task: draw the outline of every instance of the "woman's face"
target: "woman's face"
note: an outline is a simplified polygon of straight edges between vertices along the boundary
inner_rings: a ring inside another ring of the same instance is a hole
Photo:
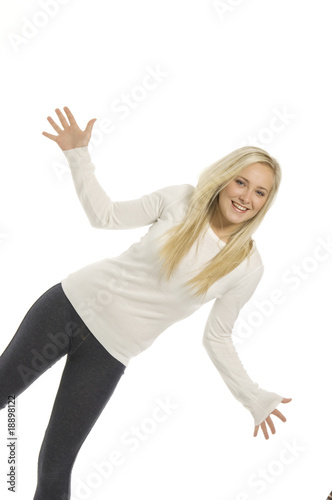
[[[266,202],[269,193],[273,185],[274,179],[274,171],[268,166],[261,163],[254,163],[242,170],[239,175],[226,186],[219,194],[219,206],[220,214],[224,227],[229,224],[234,225],[241,224],[255,216]]]

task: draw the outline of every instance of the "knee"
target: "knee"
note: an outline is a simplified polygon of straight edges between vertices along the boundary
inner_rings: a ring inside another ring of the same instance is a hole
[[[8,405],[9,399],[8,395],[6,395],[4,391],[1,390],[1,386],[0,388],[0,411],[6,407]]]
[[[70,500],[70,494],[69,485],[63,484],[61,479],[57,479],[54,483],[53,481],[49,482],[48,483],[46,479],[38,482],[37,488],[33,500]]]
[[[48,485],[43,486],[38,484],[33,500],[70,500],[70,491],[63,492],[63,489],[59,490],[59,486],[58,489]]]
[[[70,477],[71,471],[66,467],[61,464],[58,464],[52,461],[52,463],[41,461],[39,459],[38,470],[38,484],[34,500],[45,500],[46,498],[49,500],[69,500],[70,496]]]

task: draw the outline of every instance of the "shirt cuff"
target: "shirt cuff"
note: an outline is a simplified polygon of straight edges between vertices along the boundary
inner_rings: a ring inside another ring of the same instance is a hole
[[[76,168],[80,166],[84,163],[91,163],[91,159],[90,154],[87,146],[84,147],[80,147],[67,150],[63,150],[63,152],[67,160],[70,167]]]

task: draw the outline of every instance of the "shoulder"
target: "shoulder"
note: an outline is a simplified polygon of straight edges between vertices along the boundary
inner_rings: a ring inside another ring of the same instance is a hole
[[[249,261],[251,259],[256,267],[259,266],[263,266],[263,261],[260,253],[257,247],[255,240],[253,240],[253,244],[251,252],[249,256],[248,257]]]
[[[194,192],[195,188],[195,187],[189,184],[176,184],[178,185],[173,185],[167,186],[158,190],[157,192],[162,196],[165,198],[171,199],[178,198],[178,199],[184,197],[189,196]]]
[[[162,205],[163,209],[167,208],[170,206],[177,205],[178,203],[183,204],[187,204],[189,201],[193,192],[195,191],[195,187],[189,184],[180,184],[167,186],[156,191],[156,192],[160,198]]]
[[[255,240],[253,240],[252,248],[250,253],[247,257],[241,264],[242,271],[245,277],[251,277],[256,280],[260,280],[264,273],[264,266],[262,258],[260,253],[257,248]]]
[[[253,241],[253,245],[250,253],[229,275],[231,283],[231,286],[240,284],[246,282],[246,283],[253,282],[258,283],[262,277],[264,273],[264,267],[262,259],[260,254],[256,246],[255,240]]]

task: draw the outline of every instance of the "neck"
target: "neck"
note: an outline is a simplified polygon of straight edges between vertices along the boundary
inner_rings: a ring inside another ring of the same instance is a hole
[[[238,227],[238,224],[234,224],[230,223],[227,221],[223,220],[221,213],[217,210],[209,222],[211,227],[215,233],[220,239],[226,243],[227,243],[234,230]]]

